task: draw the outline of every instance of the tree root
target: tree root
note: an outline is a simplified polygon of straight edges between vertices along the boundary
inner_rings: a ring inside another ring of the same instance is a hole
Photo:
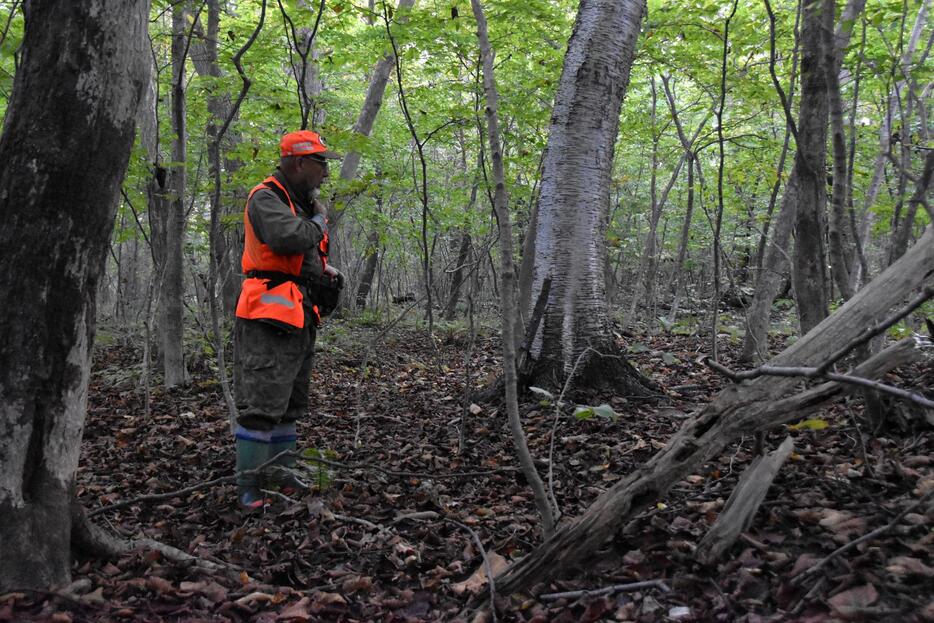
[[[240,570],[231,565],[211,561],[194,556],[174,547],[149,538],[133,539],[123,539],[116,536],[90,521],[82,505],[77,500],[71,503],[72,548],[88,556],[105,559],[114,559],[136,550],[150,550],[157,551],[167,559],[177,564],[192,567],[213,574],[219,574],[238,580]]]

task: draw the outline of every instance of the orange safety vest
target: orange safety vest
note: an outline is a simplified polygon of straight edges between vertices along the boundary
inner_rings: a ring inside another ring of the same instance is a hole
[[[303,296],[295,281],[286,279],[281,282],[269,278],[249,276],[243,283],[236,311],[236,317],[247,319],[263,319],[274,320],[300,329],[304,327]],[[270,176],[251,190],[244,213],[245,239],[241,266],[244,274],[248,275],[252,272],[273,272],[297,278],[300,274],[305,254],[280,255],[273,252],[271,248],[257,238],[251,224],[248,211],[249,201],[258,190],[274,185],[281,190],[287,199],[292,213],[296,216],[296,210],[287,191],[275,177]],[[325,234],[319,246],[323,267],[326,267],[329,237]],[[312,307],[317,321],[320,325],[320,316],[316,305]]]

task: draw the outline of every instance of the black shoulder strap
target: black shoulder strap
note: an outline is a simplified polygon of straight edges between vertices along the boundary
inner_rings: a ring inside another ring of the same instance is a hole
[[[266,188],[272,191],[279,199],[283,203],[288,206],[290,204],[289,199],[285,193],[281,188],[274,184],[264,182],[260,184],[265,188]]]

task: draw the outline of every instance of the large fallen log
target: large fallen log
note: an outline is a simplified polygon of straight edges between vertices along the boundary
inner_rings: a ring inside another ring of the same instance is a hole
[[[763,431],[799,418],[835,397],[853,391],[853,386],[828,382],[792,395],[802,380],[792,377],[761,377],[752,381],[727,387],[709,404],[688,420],[667,445],[645,464],[625,477],[594,501],[582,515],[571,523],[560,527],[556,533],[528,555],[509,567],[496,578],[498,593],[505,595],[526,589],[574,566],[601,546],[618,528],[662,497],[670,487],[704,463],[719,455],[730,442],[742,435]],[[772,360],[773,365],[794,366],[816,366],[842,345],[854,341],[865,329],[881,321],[889,309],[901,302],[934,273],[934,227],[928,227],[924,235],[909,251],[828,318]],[[852,374],[868,378],[877,378],[889,370],[915,358],[923,341],[918,338],[906,338],[858,366]]]

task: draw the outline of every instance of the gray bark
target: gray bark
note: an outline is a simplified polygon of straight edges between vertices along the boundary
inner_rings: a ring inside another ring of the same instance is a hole
[[[220,0],[207,0],[207,31],[202,31],[196,23],[195,33],[202,41],[194,40],[191,44],[191,61],[198,75],[215,80],[213,90],[207,95],[207,108],[210,115],[207,126],[208,144],[208,158],[213,174],[214,164],[223,155],[214,153],[218,148],[228,151],[241,141],[239,134],[228,129],[221,145],[216,145],[216,135],[229,113],[232,103],[228,94],[221,93],[216,81],[223,75],[218,60],[218,46],[220,18]],[[225,231],[216,231],[211,251],[216,267],[219,295],[226,317],[233,317],[240,289],[240,247],[237,234]],[[219,220],[241,210],[242,203],[221,200],[217,206],[212,206],[212,210],[218,210]],[[238,167],[240,163],[227,161],[225,169],[229,171]],[[242,196],[233,191],[232,196]]]
[[[788,436],[778,449],[767,455],[760,455],[746,468],[720,514],[698,546],[695,556],[702,564],[714,564],[735,542],[742,532],[748,530],[757,511],[777,475],[780,468],[791,454],[794,447],[793,437]]]
[[[907,62],[900,63],[898,68],[902,73],[903,80],[899,81],[895,89],[896,101],[899,113],[901,138],[899,144],[897,200],[893,213],[891,227],[892,233],[890,244],[888,263],[892,263],[905,252],[914,224],[914,219],[918,204],[910,201],[903,215],[909,172],[912,166],[913,118],[916,84],[910,73],[910,56]],[[920,37],[918,29],[922,16],[926,16],[927,2],[924,2],[919,13],[919,19],[912,31],[911,38]],[[934,40],[933,36],[929,41],[929,46]]]
[[[850,233],[847,199],[849,195],[849,182],[847,153],[843,103],[840,88],[840,73],[843,52],[851,36],[856,19],[863,9],[866,0],[851,0],[846,7],[837,26],[836,34],[831,38],[829,31],[825,33],[825,62],[829,104],[833,161],[833,181],[828,228],[830,266],[833,280],[845,300],[850,298],[853,292],[850,278],[853,242]]]
[[[627,88],[645,4],[638,0],[581,0],[558,87],[543,166],[530,301],[536,301],[547,276],[553,279],[540,333],[531,347],[532,378],[542,385],[559,385],[587,350],[614,355],[611,361],[623,367],[606,366],[597,356],[587,356],[595,364],[592,368],[584,361],[580,379],[587,385],[611,376],[617,389],[627,384],[626,394],[640,394],[641,378],[612,347],[603,274],[607,254],[605,237],[609,211],[610,177],[618,131],[620,110]]]
[[[364,253],[365,263],[356,295],[355,305],[358,310],[362,310],[365,308],[369,294],[371,290],[378,263],[379,255],[379,233],[374,231],[368,235],[366,249]]]
[[[797,145],[795,158],[782,199],[779,212],[772,226],[772,236],[765,248],[761,270],[757,282],[755,295],[747,311],[746,328],[740,358],[744,362],[760,362],[768,359],[767,331],[769,326],[772,303],[781,290],[784,277],[789,265],[789,245],[792,229],[797,223],[798,206],[803,201],[802,192],[815,195],[809,199],[823,206],[821,198],[816,195],[823,191],[825,200],[824,178],[818,180],[813,177],[802,186],[802,163],[798,154],[802,149],[819,150],[824,154],[826,138],[822,142],[813,133],[821,126],[826,137],[827,104],[825,99],[823,113],[814,110],[821,100],[812,93],[807,96],[802,94],[799,118],[805,135],[810,137],[810,146]],[[802,68],[802,74],[808,73],[811,80],[823,82],[823,76],[814,73],[822,65],[820,51],[820,31],[819,24],[817,32],[810,31],[809,69]],[[812,252],[805,241],[805,246],[796,248],[795,256],[805,265],[809,259],[819,267],[823,266],[822,256],[809,258],[808,254]],[[848,43],[852,29],[840,28],[837,33],[836,44],[836,53],[840,55]],[[860,0],[852,0],[844,12],[841,24],[853,13]],[[809,266],[804,266],[805,273],[798,278],[806,278]],[[811,84],[814,90],[820,90],[821,84]],[[813,220],[814,211],[805,221]],[[819,241],[813,241],[815,246],[821,247]],[[819,165],[823,170],[823,155]],[[811,5],[812,12],[816,6]],[[814,20],[813,13],[809,19]]]
[[[22,62],[17,73],[0,143],[0,201],[0,254],[3,266],[20,268],[0,272],[0,300],[21,303],[4,305],[0,319],[0,594],[22,588],[44,590],[70,581],[70,511],[87,400],[91,348],[95,326],[95,299],[112,229],[120,189],[134,137],[134,116],[149,74],[146,34],[149,3],[111,0],[36,0],[26,3]]]
[[[161,320],[159,324],[162,348],[164,383],[168,389],[185,383],[187,378],[184,360],[183,340],[184,328],[184,308],[182,299],[184,295],[183,255],[186,219],[185,198],[187,184],[186,165],[187,156],[186,97],[186,17],[185,3],[179,1],[172,10],[172,68],[171,121],[174,135],[172,141],[172,165],[168,176],[169,192],[167,216],[165,223],[165,257],[161,293]]]
[[[859,237],[866,241],[873,225],[874,215],[871,209],[875,202],[884,180],[887,157],[891,147],[892,125],[892,115],[897,106],[898,94],[904,90],[906,83],[904,76],[908,75],[911,65],[927,23],[927,18],[932,0],[923,0],[917,14],[904,52],[898,62],[896,74],[902,78],[897,79],[887,99],[886,108],[879,131],[879,149],[873,167],[873,173],[870,184],[865,194],[860,211],[860,227]],[[854,287],[858,284],[859,278],[868,279],[869,275],[861,275],[855,271],[852,276]]]
[[[826,144],[829,101],[826,74],[831,68],[827,67],[823,32],[833,29],[834,0],[822,0],[804,3],[802,25],[802,81],[795,166],[798,176],[798,201],[795,213],[795,250],[793,257],[792,271],[796,303],[801,335],[805,334],[828,315],[829,298],[824,245],[826,194]]]

